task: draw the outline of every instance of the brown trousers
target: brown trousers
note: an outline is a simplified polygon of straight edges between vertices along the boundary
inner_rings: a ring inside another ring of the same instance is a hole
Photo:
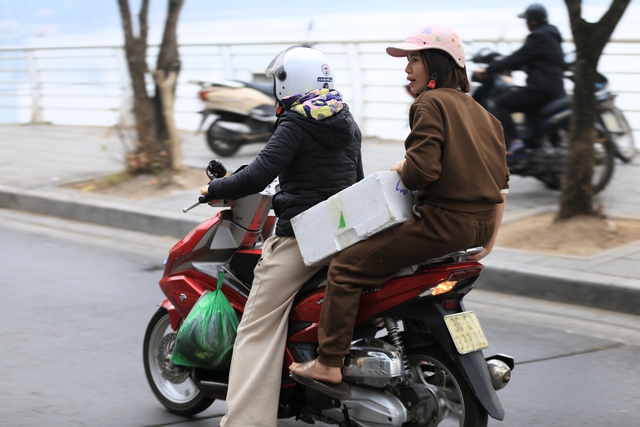
[[[495,209],[476,213],[469,213],[450,211],[429,205],[418,206],[422,218],[414,216],[411,220],[375,235],[340,252],[330,263],[327,284],[319,324],[319,361],[327,366],[341,367],[343,358],[348,354],[363,287],[377,287],[382,285],[393,277],[399,270],[454,251],[485,245],[491,239],[495,225]]]

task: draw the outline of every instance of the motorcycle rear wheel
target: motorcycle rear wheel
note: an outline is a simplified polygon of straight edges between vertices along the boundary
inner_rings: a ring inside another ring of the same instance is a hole
[[[195,386],[189,375],[190,371],[172,364],[170,359],[175,343],[175,332],[171,327],[168,313],[164,308],[160,308],[154,315],[150,321],[145,334],[143,348],[143,358],[145,374],[153,393],[160,402],[164,406],[172,413],[185,416],[191,416],[206,410],[215,400],[205,394]]]
[[[439,347],[425,347],[407,351],[407,355],[411,371],[415,382],[429,388],[439,401],[437,408],[432,405],[419,410],[422,412],[417,414],[422,421],[405,423],[406,427],[486,427],[488,423],[488,414],[473,393],[465,378],[451,359]]]

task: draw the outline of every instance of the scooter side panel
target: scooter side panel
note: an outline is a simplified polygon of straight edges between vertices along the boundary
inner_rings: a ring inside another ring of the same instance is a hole
[[[206,275],[195,272],[189,272],[189,276],[180,274],[163,277],[159,283],[160,287],[170,303],[171,302],[182,318],[185,318],[191,310],[198,299],[206,290],[212,291],[216,289],[216,280]],[[247,299],[242,295],[230,289],[230,287],[222,287],[222,291],[225,295],[234,309],[242,313]]]
[[[173,304],[167,299],[166,299],[161,303],[161,307],[165,309],[168,313],[171,326],[173,330],[177,330],[181,320],[181,316],[176,310]]]
[[[197,226],[170,249],[166,262],[165,270],[165,274],[168,274],[171,270],[175,261],[193,251],[196,246],[210,229],[222,220],[222,216],[219,212],[217,215],[204,221]]]
[[[369,291],[361,297],[359,310],[356,320],[356,325],[367,320],[385,310],[417,297],[421,292],[446,280],[455,270],[456,274],[468,268],[470,276],[480,274],[482,266],[477,263],[464,263],[426,269],[415,274],[396,278],[388,282],[382,288]],[[318,323],[324,297],[324,288],[320,288],[306,296],[300,303],[293,307],[290,317],[292,321]]]

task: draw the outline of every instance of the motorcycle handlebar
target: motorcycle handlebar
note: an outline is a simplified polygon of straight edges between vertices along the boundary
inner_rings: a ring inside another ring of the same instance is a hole
[[[227,169],[219,160],[215,159],[210,161],[206,169],[206,173],[210,180],[224,177],[227,173]],[[208,194],[204,194],[198,197],[198,201],[189,206],[182,209],[183,212],[185,213],[201,204],[207,203],[212,199]]]

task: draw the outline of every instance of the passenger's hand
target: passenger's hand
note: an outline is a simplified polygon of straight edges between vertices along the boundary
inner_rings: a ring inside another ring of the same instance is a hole
[[[480,81],[485,79],[487,76],[487,72],[486,68],[481,68],[483,67],[476,69],[473,74],[474,78]]]
[[[487,247],[483,247],[483,248],[479,253],[475,254],[469,255],[466,261],[473,262],[477,262],[484,258],[485,257],[490,253],[492,248]]]
[[[391,171],[394,171],[400,174],[402,174],[403,168],[406,160],[404,159],[402,160],[397,162],[392,166]]]

